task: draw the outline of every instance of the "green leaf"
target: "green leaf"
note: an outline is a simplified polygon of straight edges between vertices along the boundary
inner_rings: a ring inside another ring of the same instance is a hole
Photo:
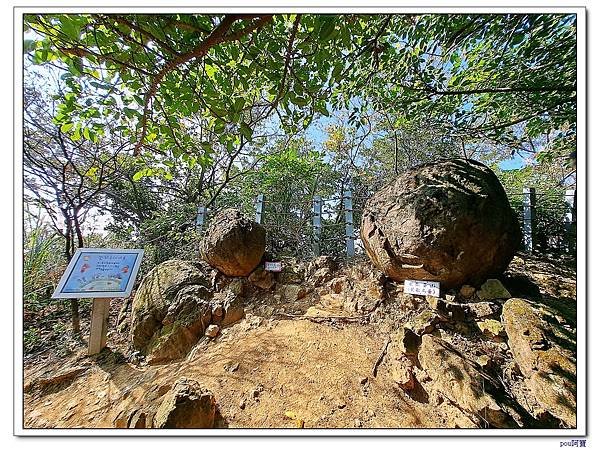
[[[252,139],[253,132],[252,130],[247,124],[243,123],[240,126],[240,130],[243,136],[249,141],[253,140]]]
[[[142,169],[134,174],[132,178],[134,182],[135,181],[138,181],[143,178],[152,176],[154,174],[154,170],[149,167],[145,167],[147,168]]]
[[[331,16],[327,16],[322,19],[321,27],[319,31],[319,39],[326,41],[330,39],[333,35],[335,31],[335,22],[336,18]]]
[[[63,133],[67,133],[73,128],[74,124],[72,123],[64,123],[60,128],[61,132]]]

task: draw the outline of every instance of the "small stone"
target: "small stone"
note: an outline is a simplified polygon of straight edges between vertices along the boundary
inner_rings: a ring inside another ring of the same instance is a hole
[[[235,363],[234,365],[230,366],[229,370],[230,372],[234,372],[238,370],[240,365],[239,363]]]
[[[342,292],[345,282],[346,281],[342,278],[335,278],[329,283],[331,291],[336,294],[340,294]]]
[[[258,267],[252,272],[248,278],[249,281],[256,286],[262,289],[267,290],[271,289],[275,283],[275,279],[272,272],[265,271],[263,267]]]
[[[481,287],[479,291],[477,291],[477,296],[482,300],[505,299],[511,298],[511,295],[498,279],[488,279]]]
[[[476,290],[475,288],[469,285],[463,285],[460,290],[460,296],[466,299],[469,299],[475,294]]]
[[[485,320],[477,323],[478,328],[480,329],[483,334],[491,338],[494,338],[505,335],[504,328],[503,324],[497,320],[489,319]]]
[[[413,372],[412,363],[406,356],[403,355],[398,359],[393,360],[390,372],[392,378],[399,386],[399,387],[405,391],[409,391],[415,388],[415,380]]]
[[[426,300],[430,307],[430,308],[435,310],[438,308],[439,300],[440,300],[439,297],[431,296],[427,295],[429,296],[426,296]]]
[[[481,367],[485,369],[486,368],[488,368],[491,362],[491,358],[489,356],[485,355],[481,355],[476,358],[476,360],[477,364]]]
[[[359,379],[361,385],[365,385],[368,381],[368,377],[362,377],[361,379],[360,377],[360,381]]]
[[[371,418],[375,417],[375,412],[371,410],[367,410],[367,416],[369,416]]]
[[[355,429],[356,428],[360,428],[362,425],[361,421],[359,419],[355,419],[354,422]]]
[[[494,315],[499,315],[501,307],[495,303],[491,302],[482,301],[480,302],[468,303],[464,305],[465,312],[470,315],[477,319],[487,318]]]
[[[239,408],[243,410],[244,408],[245,410],[246,404],[246,399],[242,399],[239,404]]]
[[[339,409],[344,409],[346,407],[346,403],[342,402],[338,402],[337,407]]]
[[[220,318],[223,316],[224,312],[223,308],[221,305],[217,305],[213,308],[212,312],[213,316]]]
[[[404,327],[410,330],[416,334],[420,336],[424,334],[431,333],[435,328],[435,326],[440,320],[439,316],[436,313],[429,309],[426,309],[406,323]]]
[[[216,337],[218,335],[220,328],[216,325],[212,324],[214,325],[209,325],[206,330],[205,333],[206,336],[212,338]]]
[[[154,424],[154,428],[212,428],[214,424],[216,409],[216,403],[214,395],[195,381],[184,378],[180,378],[173,386],[171,390],[166,394],[156,413],[153,420]]]

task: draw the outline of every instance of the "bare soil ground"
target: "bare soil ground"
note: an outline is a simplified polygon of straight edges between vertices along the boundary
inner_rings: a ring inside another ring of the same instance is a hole
[[[421,402],[406,395],[392,380],[383,360],[375,377],[372,372],[394,325],[389,323],[334,322],[316,323],[307,319],[278,315],[278,304],[269,309],[270,314],[255,315],[250,311],[241,322],[223,330],[215,339],[203,338],[185,360],[162,365],[149,366],[134,360],[128,347],[127,335],[116,331],[117,302],[112,307],[107,349],[95,357],[86,356],[85,341],[74,341],[72,354],[66,356],[52,348],[25,359],[23,426],[27,428],[113,428],[118,415],[157,401],[182,376],[195,380],[213,392],[216,398],[220,417],[218,426],[234,428],[438,428],[475,427],[475,423],[450,404],[437,405]],[[515,258],[507,274],[514,290],[539,290],[532,294],[543,304],[559,305],[570,319],[575,319],[575,287],[574,270],[560,268],[555,261]],[[290,312],[301,313],[318,301],[309,295],[300,305],[290,305]]]

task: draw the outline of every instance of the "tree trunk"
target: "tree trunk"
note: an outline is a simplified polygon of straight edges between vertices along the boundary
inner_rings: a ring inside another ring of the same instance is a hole
[[[74,245],[73,227],[71,218],[66,214],[64,214],[65,217],[66,231],[64,235],[65,237],[65,255],[68,264],[70,262],[73,256],[74,252]],[[72,324],[73,333],[77,334],[81,332],[80,324],[80,320],[79,303],[78,299],[75,298],[70,300],[70,304]]]
[[[79,303],[78,299],[74,298],[75,299],[71,299],[70,303],[71,307],[71,313],[73,333],[77,334],[81,332],[80,326],[80,322]]]

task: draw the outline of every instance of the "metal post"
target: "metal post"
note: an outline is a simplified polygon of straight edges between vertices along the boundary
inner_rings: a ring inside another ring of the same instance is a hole
[[[196,229],[199,234],[201,232],[204,225],[204,223],[206,219],[207,210],[205,206],[198,206],[197,216],[196,221]]]
[[[320,256],[320,240],[321,230],[322,208],[322,198],[319,196],[315,196],[313,199],[313,248],[314,256]]]
[[[534,244],[535,214],[535,205],[536,201],[534,188],[524,187],[523,190],[523,210],[524,214],[523,233],[523,237],[526,251],[533,254]]]
[[[576,224],[576,189],[567,189],[565,195],[565,202],[568,206],[568,208],[565,217],[566,236],[567,242],[567,248],[570,254],[574,251],[574,241],[577,237],[573,235],[573,225]]]
[[[256,213],[255,217],[255,221],[260,224],[262,223],[263,210],[264,204],[264,194],[260,194],[257,196],[255,208]]]
[[[354,250],[354,230],[353,217],[352,194],[351,187],[347,187],[344,193],[343,201],[344,200],[345,221],[346,249],[347,257],[353,257],[355,253]]]

